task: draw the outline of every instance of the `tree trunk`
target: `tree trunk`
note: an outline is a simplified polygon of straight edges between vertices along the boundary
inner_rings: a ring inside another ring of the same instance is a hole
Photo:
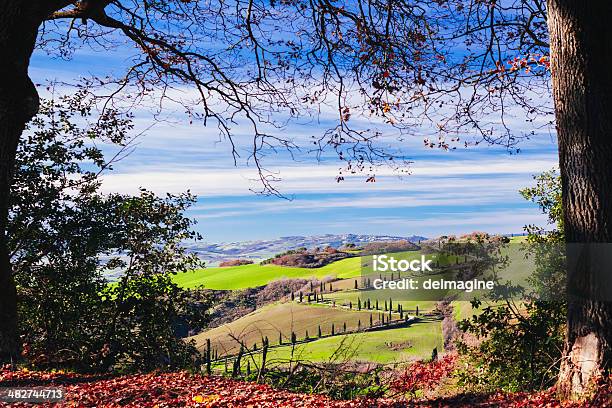
[[[0,362],[14,361],[18,354],[19,348],[17,325],[17,307],[16,290],[11,268],[6,235],[8,215],[9,193],[17,145],[21,134],[26,124],[38,110],[38,97],[34,86],[28,76],[29,60],[34,48],[40,17],[32,8],[31,3],[16,0],[0,2],[0,55],[2,59],[0,66]]]
[[[564,229],[568,248],[568,311],[566,344],[558,384],[559,393],[566,398],[587,397],[593,383],[609,369],[612,356],[612,298],[602,279],[609,281],[610,265],[600,263],[597,268],[593,267],[595,248],[612,243],[612,21],[612,0],[548,0],[548,20],[551,48],[551,72],[556,115],[560,166],[563,190]]]

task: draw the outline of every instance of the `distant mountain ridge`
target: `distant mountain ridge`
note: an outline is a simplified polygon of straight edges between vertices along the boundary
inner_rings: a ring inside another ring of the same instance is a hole
[[[344,234],[326,234],[311,236],[289,236],[276,239],[210,244],[201,242],[187,244],[189,251],[195,253],[211,266],[225,260],[240,258],[244,259],[261,260],[285,251],[302,247],[310,249],[317,247],[323,248],[329,246],[338,248],[346,244],[351,243],[359,246],[372,242],[406,240],[417,243],[428,238],[416,235],[408,236],[376,235]]]

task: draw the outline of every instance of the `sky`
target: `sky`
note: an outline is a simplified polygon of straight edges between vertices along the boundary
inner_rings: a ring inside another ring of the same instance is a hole
[[[113,172],[104,175],[103,191],[107,192],[136,193],[141,186],[160,194],[190,191],[198,196],[198,201],[187,214],[198,221],[196,228],[209,243],[267,239],[297,235],[341,234],[421,235],[426,237],[482,231],[493,233],[521,233],[526,224],[546,225],[546,218],[535,205],[524,200],[517,190],[534,184],[533,175],[555,168],[557,164],[557,149],[555,137],[545,130],[522,143],[520,154],[511,154],[502,147],[481,146],[449,151],[431,150],[423,147],[422,137],[404,140],[401,147],[412,162],[409,175],[399,176],[387,168],[376,170],[376,183],[366,183],[363,175],[349,177],[339,184],[335,179],[341,164],[331,153],[318,158],[306,150],[297,153],[294,159],[283,153],[267,155],[264,164],[282,180],[275,186],[285,198],[264,196],[252,192],[261,188],[256,179],[257,174],[246,151],[250,138],[249,128],[238,126],[234,129],[241,157],[235,166],[228,142],[220,140],[215,127],[204,128],[200,123],[189,124],[182,112],[168,112],[168,121],[155,121],[148,110],[135,111],[135,133],[141,133],[131,154],[116,164]],[[36,84],[52,80],[70,80],[88,74],[107,73],[110,67],[121,69],[126,55],[109,53],[97,54],[84,50],[76,52],[71,62],[59,60],[37,51],[32,59],[30,73]],[[323,133],[333,118],[324,116],[318,120],[290,124],[282,133],[300,140]],[[525,126],[518,113],[515,127]],[[388,139],[394,140],[393,130],[389,130]],[[106,149],[112,155],[113,147]]]

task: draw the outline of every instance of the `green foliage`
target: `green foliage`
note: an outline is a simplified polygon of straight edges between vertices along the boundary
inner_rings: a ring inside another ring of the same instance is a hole
[[[474,346],[462,341],[458,342],[458,350],[468,364],[466,368],[458,373],[461,384],[487,390],[521,391],[538,389],[551,386],[556,379],[560,363],[564,338],[566,314],[566,303],[557,297],[564,291],[564,257],[562,249],[563,231],[561,204],[561,179],[552,171],[535,177],[537,182],[535,187],[525,189],[520,192],[525,198],[538,204],[542,210],[557,227],[553,232],[534,226],[526,226],[528,236],[526,246],[527,253],[534,258],[536,270],[528,280],[532,287],[526,294],[523,303],[510,300],[483,308],[481,313],[459,323],[459,328],[479,339],[480,343]],[[476,300],[472,302],[473,309],[481,307],[481,302]]]
[[[563,223],[561,178],[554,169],[535,176],[536,184],[535,186],[522,189],[520,193],[524,198],[537,204],[544,213],[548,215],[549,223],[556,226],[556,229],[549,231],[544,234],[545,230],[541,227],[530,225],[525,228],[528,233],[528,240],[532,242],[551,242],[549,241],[563,242]]]
[[[312,394],[322,394],[334,399],[349,400],[361,397],[368,398],[378,398],[383,396],[388,387],[379,379],[383,368],[379,367],[366,373],[362,373],[344,369],[331,364],[303,364],[296,370],[288,370],[277,367],[266,371],[264,377],[259,380],[276,388],[286,389],[294,392]],[[257,372],[244,378],[253,381],[257,379]]]
[[[491,306],[484,308],[481,314],[459,323],[459,328],[484,340],[477,346],[469,346],[461,341],[458,345],[458,351],[469,361],[469,368],[459,373],[462,384],[489,390],[521,391],[537,389],[551,386],[555,381],[564,338],[563,325],[565,321],[565,311],[562,305],[538,300],[519,305],[510,302],[501,306]],[[479,302],[474,302],[473,307],[479,307]]]
[[[534,259],[536,266],[536,271],[528,281],[531,285],[535,295],[541,299],[558,302],[559,293],[564,293],[566,288],[565,257],[563,222],[563,217],[561,197],[561,178],[554,170],[535,176],[536,186],[524,189],[519,192],[527,199],[538,204],[541,210],[548,215],[549,223],[558,227],[549,232],[540,227],[528,224],[525,229],[529,234],[527,238],[527,249]]]
[[[53,101],[43,101],[39,114],[32,120],[18,148],[9,219],[9,246],[18,290],[20,331],[24,346],[24,356],[31,364],[42,367],[68,367],[81,370],[148,370],[160,367],[184,367],[193,365],[197,356],[196,349],[179,338],[191,328],[200,328],[205,322],[208,301],[198,293],[183,290],[172,281],[172,275],[200,266],[199,260],[180,245],[185,239],[200,239],[191,229],[193,222],[182,214],[196,199],[190,194],[159,197],[145,190],[134,196],[115,194],[105,195],[100,192],[100,173],[112,170],[112,160],[107,162],[97,144],[106,143],[118,148],[118,157],[125,153],[129,141],[127,135],[132,126],[129,118],[110,110],[90,122],[93,102],[83,93]],[[116,282],[108,284],[108,275],[120,276]]]

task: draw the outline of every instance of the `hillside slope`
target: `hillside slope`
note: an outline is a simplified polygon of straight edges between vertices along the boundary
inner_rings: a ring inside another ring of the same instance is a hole
[[[324,266],[320,268],[303,268],[253,264],[233,267],[220,267],[200,269],[176,275],[173,280],[180,286],[186,288],[194,288],[201,285],[208,289],[227,290],[243,289],[265,285],[272,281],[284,278],[298,278],[307,279],[312,277],[321,278],[332,276],[339,278],[347,278],[360,276],[361,272],[360,257],[354,257],[341,260]]]

